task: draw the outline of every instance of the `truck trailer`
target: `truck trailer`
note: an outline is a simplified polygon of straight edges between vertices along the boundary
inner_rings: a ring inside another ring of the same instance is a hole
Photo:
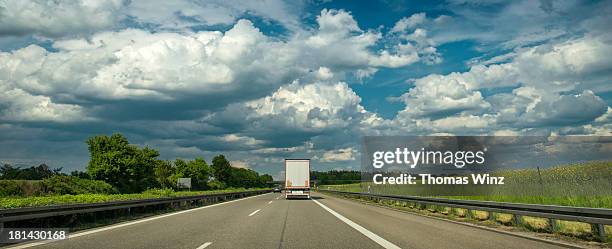
[[[285,159],[285,195],[286,199],[295,198],[310,198],[310,159]]]

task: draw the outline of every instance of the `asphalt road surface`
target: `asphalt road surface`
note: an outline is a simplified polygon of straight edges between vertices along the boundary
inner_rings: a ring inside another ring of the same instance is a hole
[[[74,234],[67,240],[41,244],[24,244],[20,246],[39,248],[148,248],[179,248],[192,249],[215,248],[522,248],[561,248],[554,245],[449,222],[363,204],[330,196],[315,193],[311,200],[286,200],[277,192],[180,212],[79,232]]]

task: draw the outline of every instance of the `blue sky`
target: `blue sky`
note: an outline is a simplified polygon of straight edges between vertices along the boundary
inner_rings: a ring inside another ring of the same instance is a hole
[[[114,0],[58,2],[2,0],[0,4],[0,119],[0,162],[24,165],[44,163],[69,170],[85,168],[88,156],[84,140],[92,135],[122,132],[134,143],[159,149],[163,159],[203,157],[207,160],[220,153],[226,154],[238,166],[278,175],[285,157],[312,157],[318,170],[359,168],[359,137],[370,135],[610,135],[612,92],[612,38],[610,29],[612,6],[609,1],[490,1],[468,0],[430,1],[290,1],[274,0],[252,1],[130,1]]]

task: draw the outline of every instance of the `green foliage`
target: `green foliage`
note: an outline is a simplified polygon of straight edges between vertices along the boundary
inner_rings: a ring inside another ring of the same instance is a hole
[[[136,194],[113,194],[109,195],[105,194],[88,194],[66,195],[45,196],[37,197],[22,197],[0,198],[0,208],[15,208],[30,207],[54,205],[87,203],[97,203],[104,202],[128,200],[147,199],[169,197],[176,197],[198,195],[222,193],[240,192],[246,190],[242,188],[237,188],[235,189],[214,190],[208,191],[186,191],[178,192],[168,189],[155,189]],[[256,189],[248,189],[251,190],[258,190]]]
[[[102,180],[112,185],[118,189],[123,193],[129,193],[140,192],[146,189],[157,186],[155,178],[154,169],[158,162],[157,158],[160,153],[147,147],[141,149],[134,145],[130,145],[127,139],[122,134],[114,134],[111,136],[96,136],[88,139],[87,142],[90,155],[90,160],[87,169],[92,178],[98,180]]]
[[[224,189],[226,188],[226,184],[222,182],[215,180],[211,180],[213,181],[209,181],[208,184],[207,183],[209,189]]]
[[[152,188],[154,189],[149,189],[141,193],[144,195],[149,195],[163,197],[169,197],[174,196],[176,192],[171,188]]]
[[[257,186],[259,183],[258,179],[259,175],[254,171],[249,169],[241,168],[234,168],[232,167],[230,171],[230,176],[228,180],[227,178],[227,183],[230,187],[234,187],[243,186],[248,188]]]
[[[223,182],[224,182],[228,185],[231,186],[230,182],[232,181],[231,176],[232,178],[232,168],[229,162],[225,157],[224,155],[219,155],[215,157],[214,156],[212,163],[213,174],[216,180]]]
[[[176,159],[175,164],[176,169],[176,173],[173,178],[175,183],[178,178],[192,178],[192,187],[198,189],[204,189],[208,188],[208,181],[211,175],[211,169],[203,158],[198,158],[187,162],[181,159]]]
[[[361,180],[361,171],[340,171],[334,170],[326,172],[321,172],[315,171],[311,172],[311,179],[317,181],[321,185],[329,185],[342,184],[359,183]]]
[[[91,179],[91,176],[86,172],[75,170],[70,173],[71,176],[73,176],[83,179]]]
[[[101,181],[82,179],[73,176],[55,175],[54,176],[41,180],[0,180],[0,196],[6,197],[9,196],[24,196],[22,197],[33,196],[59,195],[68,194],[83,194],[88,193],[109,194],[118,193],[110,184]]]
[[[56,175],[42,180],[41,184],[43,189],[45,193],[53,195],[78,194],[85,194],[89,193],[100,194],[112,194],[118,192],[111,185],[103,181],[95,180],[82,179],[77,177],[72,176],[68,176]]]
[[[268,185],[268,183],[273,181],[272,176],[268,175],[263,175],[261,176],[256,172],[250,169],[232,167],[229,161],[225,157],[224,155],[219,155],[214,157],[212,167],[213,171],[213,175],[216,181],[222,182],[228,187],[244,187],[248,188],[257,187],[263,187]]]
[[[273,177],[271,175],[267,174],[262,174],[264,175],[259,176],[258,181],[259,179],[259,186],[267,186],[273,183]]]
[[[177,178],[191,178],[193,189],[221,189],[227,187],[260,187],[271,181],[271,176],[262,177],[255,171],[248,169],[241,169],[232,167],[224,155],[217,155],[212,162],[211,168],[202,157],[189,161],[177,159],[173,162],[158,160],[159,153],[151,148],[141,148],[129,144],[128,140],[120,134],[115,134],[111,136],[98,136],[90,138],[87,142],[91,157],[88,166],[88,174],[93,179],[105,181],[115,187],[123,193],[129,193],[140,192],[146,189],[158,187],[167,188],[176,188]],[[87,176],[78,172],[73,172],[73,175],[83,178]],[[213,176],[215,182],[209,182]]]
[[[156,159],[160,154],[155,150],[146,147],[142,148],[129,144],[127,138],[120,134],[114,134],[110,136],[101,135],[89,138],[86,142],[90,153],[90,160],[87,167],[87,172],[71,171],[70,176],[60,173],[61,169],[51,169],[45,164],[24,169],[17,168],[7,164],[0,168],[0,179],[36,179],[41,181],[14,181],[0,180],[0,196],[22,196],[26,197],[52,195],[108,194],[113,193],[135,193],[145,191],[144,194],[167,195],[175,188],[178,178],[191,178],[193,190],[236,188],[250,188],[266,186],[273,178],[269,175],[260,175],[251,169],[233,168],[223,154],[214,157],[212,166],[208,165],[204,159],[199,157],[189,161],[177,159],[173,162]]]
[[[17,167],[12,166],[8,164],[4,164],[0,169],[0,179],[9,180],[39,180],[55,175],[60,174],[61,168],[51,169],[45,164],[41,164],[38,166],[34,166],[27,168],[22,169]]]
[[[40,184],[40,180],[0,180],[0,196],[4,197],[9,196],[36,196],[43,195],[44,193]]]
[[[171,188],[175,186],[176,184],[176,180],[173,176],[175,175],[176,170],[175,168],[170,161],[158,161],[154,171],[156,180],[162,188]]]

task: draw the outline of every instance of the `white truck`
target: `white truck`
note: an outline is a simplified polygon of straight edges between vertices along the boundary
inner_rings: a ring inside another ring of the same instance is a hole
[[[310,159],[285,159],[285,195],[286,199],[297,197],[300,198],[310,198]]]

